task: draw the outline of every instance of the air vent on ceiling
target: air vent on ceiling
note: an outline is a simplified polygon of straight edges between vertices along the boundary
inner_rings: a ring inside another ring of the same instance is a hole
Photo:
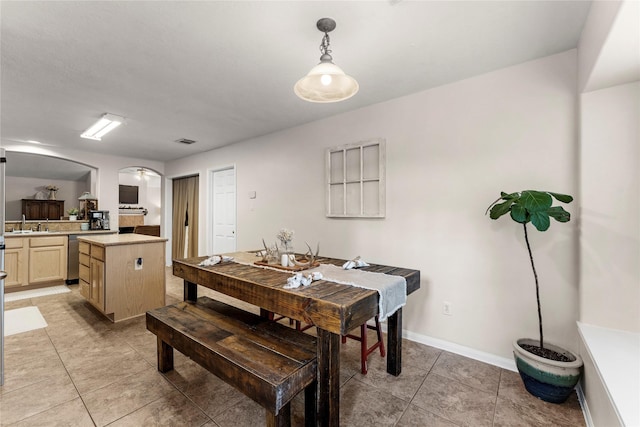
[[[189,145],[192,144],[196,143],[196,141],[195,140],[185,139],[187,138],[182,138],[175,141],[175,142]]]

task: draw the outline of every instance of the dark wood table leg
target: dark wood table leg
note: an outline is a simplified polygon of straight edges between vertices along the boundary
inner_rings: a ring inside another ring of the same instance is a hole
[[[322,427],[328,426],[339,427],[340,405],[339,391],[340,379],[340,335],[335,334],[319,328],[317,329],[318,341],[318,349],[317,353],[318,361],[318,381],[319,385],[318,404],[318,425]]]
[[[402,358],[402,309],[400,308],[392,315],[387,318],[387,331],[388,335],[387,350],[387,372],[395,376],[399,376],[401,372]]]
[[[159,338],[157,338],[157,359],[158,371],[165,373],[174,369],[173,347],[164,342]]]
[[[267,319],[272,320],[274,319],[274,315],[273,312],[271,312],[263,308],[260,308],[260,316]]]
[[[184,301],[196,302],[197,298],[197,284],[184,280],[184,295],[183,297]]]

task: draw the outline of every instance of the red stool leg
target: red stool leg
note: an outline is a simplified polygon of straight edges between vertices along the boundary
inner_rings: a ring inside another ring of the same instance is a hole
[[[369,325],[365,323],[360,326],[360,336],[349,334],[347,334],[341,337],[342,343],[346,343],[347,337],[361,342],[360,348],[361,352],[361,371],[363,375],[366,375],[368,370],[367,363],[367,357],[378,348],[380,349],[381,358],[385,356],[385,348],[378,315],[375,318],[375,326]],[[367,341],[367,329],[376,330],[377,342],[369,348]]]
[[[383,337],[378,316],[375,316],[375,328],[377,335],[378,341],[380,344],[380,351],[381,357],[385,357],[385,350]]]

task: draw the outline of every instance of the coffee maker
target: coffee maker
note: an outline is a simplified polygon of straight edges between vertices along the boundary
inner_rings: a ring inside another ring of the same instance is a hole
[[[103,210],[91,210],[89,213],[89,221],[91,230],[110,230],[109,217],[109,211]]]

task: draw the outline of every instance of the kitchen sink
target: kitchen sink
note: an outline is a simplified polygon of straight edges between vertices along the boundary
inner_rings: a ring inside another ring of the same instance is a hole
[[[5,235],[37,235],[48,234],[51,232],[47,231],[43,231],[23,230],[15,230],[13,231],[5,232]]]

